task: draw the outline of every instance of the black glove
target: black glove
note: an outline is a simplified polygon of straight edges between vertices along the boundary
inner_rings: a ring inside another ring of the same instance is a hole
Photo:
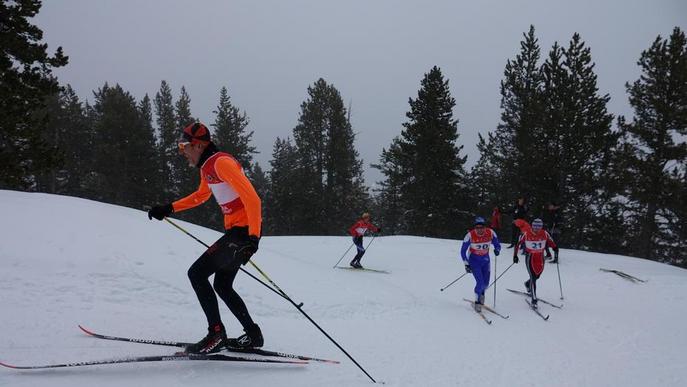
[[[516,265],[519,262],[519,258],[518,258],[517,254],[513,256],[513,261]]]
[[[259,243],[260,238],[252,235],[249,235],[247,239],[240,243],[237,243],[236,246],[235,256],[245,265],[255,253],[258,249]]]
[[[465,269],[467,273],[472,273],[472,270],[469,264],[465,264]]]
[[[151,221],[153,217],[154,218],[160,221],[174,212],[172,204],[170,204],[155,206],[151,208],[148,212],[148,216]]]
[[[500,252],[500,250],[494,250],[494,254],[495,256],[499,256]]]

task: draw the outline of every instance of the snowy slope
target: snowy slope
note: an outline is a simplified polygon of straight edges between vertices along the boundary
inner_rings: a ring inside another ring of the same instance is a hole
[[[555,266],[548,265],[540,282],[539,296],[565,305],[561,311],[542,304],[541,311],[552,315],[546,323],[529,310],[521,297],[505,291],[506,286],[520,290],[527,275],[523,263],[516,265],[498,281],[497,309],[511,317],[506,321],[494,316],[492,326],[485,324],[461,298],[471,298],[474,281],[467,276],[444,292],[438,290],[463,273],[458,241],[402,236],[376,238],[362,264],[391,271],[391,275],[332,269],[333,265],[350,244],[348,237],[312,237],[265,237],[254,261],[319,323],[378,380],[396,386],[683,386],[687,380],[684,359],[687,337],[683,319],[687,316],[687,271],[640,259],[567,250],[561,250],[561,271],[565,300],[561,302]],[[144,212],[75,198],[0,190],[0,361],[20,365],[91,360],[132,354],[149,355],[171,353],[171,348],[97,340],[80,333],[77,323],[106,334],[162,339],[197,340],[205,334],[205,320],[186,276],[187,269],[204,248],[165,222],[149,221]],[[239,273],[237,285],[256,321],[261,325],[268,349],[342,360],[340,365],[279,366],[259,364],[183,362],[115,365],[23,372],[0,368],[0,386],[357,386],[372,385],[367,378],[293,307],[245,275]],[[599,267],[616,268],[649,281],[643,284],[631,283],[615,275],[599,271]],[[188,230],[209,244],[221,234],[182,222]],[[224,305],[220,308],[231,335],[241,330]],[[498,262],[499,273],[507,267],[513,250],[505,250]],[[494,300],[491,291],[486,296],[490,305]]]

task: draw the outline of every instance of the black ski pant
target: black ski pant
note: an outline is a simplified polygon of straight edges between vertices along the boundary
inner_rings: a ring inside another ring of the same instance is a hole
[[[540,277],[543,272],[544,266],[544,259],[542,253],[533,253],[535,254],[525,253],[525,262],[528,272],[530,279],[527,280],[525,286],[530,289],[531,296],[535,301],[537,298],[536,292],[537,286],[536,282]]]
[[[188,276],[208,321],[208,326],[212,327],[222,323],[221,321],[217,298],[214,292],[218,294],[241,324],[245,330],[253,327],[254,323],[243,301],[233,288],[233,282],[241,265],[246,263],[236,257],[236,245],[248,239],[248,227],[233,227],[225,231],[224,235],[205,251],[191,266],[188,271]],[[210,285],[209,278],[214,273],[214,288]]]
[[[356,255],[351,262],[351,263],[356,262],[360,263],[360,260],[365,253],[365,249],[363,245],[363,237],[361,236],[356,236],[358,237],[353,237],[353,242],[355,245],[357,249],[357,253]]]

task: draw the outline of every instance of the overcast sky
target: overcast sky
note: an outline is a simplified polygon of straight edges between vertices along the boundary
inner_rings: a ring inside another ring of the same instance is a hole
[[[372,185],[382,177],[368,165],[378,161],[380,153],[401,130],[410,97],[416,98],[422,77],[435,64],[442,69],[457,103],[454,114],[459,120],[460,143],[471,167],[478,160],[477,134],[493,130],[500,120],[499,87],[506,61],[517,55],[523,32],[534,24],[544,58],[555,40],[565,47],[576,31],[591,49],[601,92],[610,94],[609,112],[631,116],[624,84],[638,78],[637,58],[659,34],[667,38],[675,25],[687,30],[687,0],[582,0],[572,1],[538,0],[401,1],[361,0],[181,1],[173,0],[46,0],[34,23],[43,29],[50,52],[61,45],[70,59],[68,66],[55,72],[63,84],[71,84],[82,98],[92,102],[92,91],[107,82],[119,84],[139,99],[147,93],[153,98],[163,79],[171,85],[176,99],[183,84],[191,96],[193,114],[210,125],[221,87],[226,86],[234,104],[248,113],[255,147],[261,152],[256,158],[267,170],[275,138],[291,136],[309,85],[321,77],[338,89],[347,105],[352,102],[352,125],[357,134],[356,146],[365,163],[367,184]]]

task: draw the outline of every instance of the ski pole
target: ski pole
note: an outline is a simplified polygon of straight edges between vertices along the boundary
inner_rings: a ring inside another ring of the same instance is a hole
[[[352,243],[348,248],[337,262],[333,267],[334,268],[336,268],[341,261],[346,255],[350,249],[354,246],[354,243]]]
[[[365,248],[366,252],[367,250],[370,246],[374,240],[375,240],[377,235],[375,234],[374,233],[370,241]]]
[[[256,264],[249,260],[254,268],[275,287],[280,291],[278,292],[251,274],[251,277],[255,279],[278,294],[292,304],[299,311],[322,333],[344,353],[359,369],[363,371],[368,378],[374,383],[377,383],[375,379],[342,347],[325,331],[302,309],[303,303],[297,304],[280,288],[261,270],[259,268]],[[207,248],[209,248],[209,246],[167,218],[165,220]],[[250,274],[245,269],[239,268],[245,273]]]
[[[343,259],[350,249],[355,244],[352,244],[344,254],[337,262],[333,267],[334,268],[336,268],[342,259]],[[374,240],[375,240],[376,236],[377,235],[373,235],[371,239],[365,248],[366,251]]]
[[[187,235],[201,244],[207,248],[210,248],[207,244],[200,240],[189,232],[168,218],[165,218],[166,221]],[[286,299],[283,294],[273,288],[252,274],[241,267],[239,267],[240,270],[254,279],[281,297]],[[302,306],[302,303],[299,304]]]
[[[560,291],[561,295],[560,299],[562,300],[564,299],[562,289],[562,285],[561,281],[559,264],[559,260],[557,259],[556,265],[557,269],[559,284]]]
[[[495,255],[494,258],[495,265],[494,266],[494,275],[496,275],[497,271],[497,257],[499,257]],[[494,286],[494,299],[493,303],[495,309],[496,307],[496,286]]]
[[[444,287],[445,288],[440,289],[440,291],[443,291],[462,278],[469,273],[467,272],[464,273],[464,274],[460,276],[456,279]]]
[[[492,282],[485,290],[489,288],[497,282],[499,278],[505,274],[515,263],[513,263],[506,268],[508,269],[506,269]]]

